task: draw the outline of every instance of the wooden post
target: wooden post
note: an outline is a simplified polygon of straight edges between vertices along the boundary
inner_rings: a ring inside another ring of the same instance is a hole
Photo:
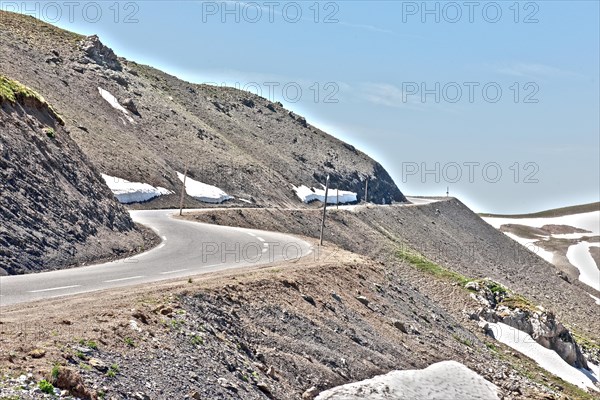
[[[325,192],[325,196],[323,209],[323,213],[321,226],[320,235],[320,246],[324,245],[323,244],[323,239],[325,222],[326,216],[327,200],[329,183],[329,179],[330,179],[329,175],[327,175]]]
[[[339,188],[336,188],[336,209],[339,209]]]
[[[367,176],[365,186],[365,203],[369,202],[368,201],[368,187],[369,179]]]
[[[180,210],[179,215],[182,216],[182,211],[184,203],[184,199],[186,191],[186,181],[188,170],[188,166],[186,165],[184,173],[184,177],[183,182],[181,195],[180,202]]]

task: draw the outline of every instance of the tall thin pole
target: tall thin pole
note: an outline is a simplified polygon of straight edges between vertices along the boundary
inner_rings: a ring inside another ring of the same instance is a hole
[[[184,203],[184,198],[186,190],[186,180],[188,171],[188,167],[186,163],[185,171],[184,172],[184,176],[181,194],[180,201],[180,208],[179,215],[182,216],[182,211]]]
[[[336,188],[336,209],[339,209],[339,188]]]
[[[365,203],[369,202],[368,201],[368,187],[369,179],[367,176],[365,186]]]
[[[323,239],[325,222],[326,216],[327,200],[329,184],[329,179],[330,179],[329,175],[327,175],[325,192],[325,196],[323,209],[323,213],[321,226],[320,237],[320,246],[324,245],[323,244]]]

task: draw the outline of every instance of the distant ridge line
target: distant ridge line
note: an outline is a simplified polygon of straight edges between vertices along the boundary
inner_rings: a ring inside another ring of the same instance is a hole
[[[479,217],[492,217],[513,218],[517,219],[522,218],[530,218],[557,217],[569,215],[578,214],[596,211],[600,211],[600,202],[595,202],[593,203],[578,205],[546,210],[538,212],[526,214],[516,214],[510,215],[500,214],[480,213]]]

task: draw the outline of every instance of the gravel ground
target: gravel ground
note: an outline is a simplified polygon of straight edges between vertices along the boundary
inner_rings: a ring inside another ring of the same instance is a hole
[[[130,288],[126,291],[114,290],[4,308],[0,320],[0,367],[6,376],[0,385],[0,397],[15,391],[14,379],[31,372],[36,383],[43,378],[51,380],[54,365],[61,389],[79,390],[90,398],[125,399],[287,399],[310,398],[322,390],[398,369],[419,369],[443,360],[457,360],[498,386],[503,399],[559,399],[563,393],[574,398],[590,398],[539,370],[533,363],[484,335],[468,316],[478,305],[461,286],[449,281],[436,279],[408,265],[375,261],[330,245],[318,258],[260,268],[194,277],[191,281],[176,281]],[[22,398],[37,398],[35,393],[22,392]]]

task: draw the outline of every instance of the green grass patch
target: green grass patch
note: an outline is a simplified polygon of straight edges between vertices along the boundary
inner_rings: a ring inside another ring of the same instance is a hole
[[[461,336],[457,334],[453,334],[452,337],[458,342],[469,347],[473,347],[473,343],[470,339],[464,338]]]
[[[486,280],[485,283],[492,293],[497,294],[505,295],[508,293],[506,288],[502,285],[498,283],[491,280]]]
[[[43,128],[43,132],[50,138],[54,138],[56,133],[54,129],[50,127],[45,127],[47,128]]]
[[[11,80],[4,76],[0,75],[0,101],[8,101],[12,103],[16,103],[18,99],[23,99],[31,97],[45,102],[44,99],[32,90],[23,85],[17,81]]]
[[[51,383],[46,380],[41,380],[38,384],[39,389],[44,393],[49,394],[54,394],[54,387]]]
[[[110,378],[114,378],[119,372],[119,368],[118,364],[114,363],[115,364],[112,364],[106,373],[106,376]]]
[[[418,252],[406,249],[402,249],[397,252],[397,257],[404,261],[405,261],[422,271],[432,275],[440,279],[444,279],[459,283],[463,286],[472,280],[458,273],[444,268],[430,260]]]
[[[42,96],[33,90],[17,81],[9,79],[1,74],[0,76],[0,103],[7,101],[13,104],[18,103],[23,104],[28,101],[34,100],[36,102],[42,107],[47,107],[51,115],[62,125],[64,125],[64,121],[60,115],[52,108]]]
[[[534,304],[523,296],[516,294],[514,294],[504,299],[500,303],[500,305],[504,305],[510,309],[514,309],[518,308],[524,311],[528,311],[532,312],[539,311]]]
[[[55,384],[58,379],[58,378],[60,370],[60,365],[58,364],[54,364],[50,374],[51,382]]]
[[[97,343],[95,341],[89,340],[87,341],[83,339],[80,339],[79,342],[80,345],[85,346],[91,349],[96,350],[98,349]]]
[[[204,344],[204,340],[201,336],[197,335],[193,335],[191,339],[192,344],[197,346],[202,345]]]
[[[489,342],[485,342],[486,347],[491,351],[499,354],[500,350],[494,343]]]
[[[590,339],[584,336],[579,332],[569,327],[569,330],[574,338],[578,344],[585,348],[590,349],[594,349],[598,351],[600,351],[600,343],[596,341]]]

